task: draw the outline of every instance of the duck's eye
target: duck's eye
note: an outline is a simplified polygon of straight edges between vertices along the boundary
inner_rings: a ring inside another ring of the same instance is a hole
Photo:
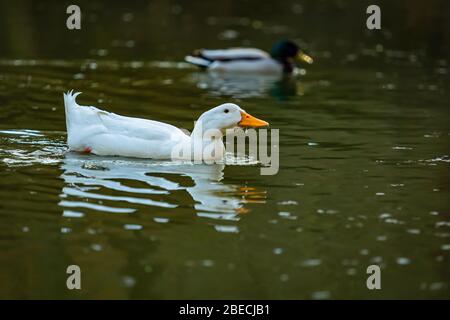
[[[229,109],[225,109],[224,112],[227,113],[229,112]]]

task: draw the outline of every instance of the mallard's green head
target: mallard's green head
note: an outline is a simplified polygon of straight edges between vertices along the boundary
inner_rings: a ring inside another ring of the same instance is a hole
[[[270,53],[271,53],[272,58],[281,62],[286,65],[287,64],[292,64],[296,61],[300,61],[305,62],[309,64],[313,64],[313,59],[299,48],[297,44],[289,40],[282,40],[275,43],[272,48]]]

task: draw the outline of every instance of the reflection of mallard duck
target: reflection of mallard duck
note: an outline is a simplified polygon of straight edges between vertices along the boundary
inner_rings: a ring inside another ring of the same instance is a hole
[[[216,139],[218,135],[223,136],[227,128],[242,127],[259,127],[269,125],[264,121],[253,117],[236,105],[231,103],[226,103],[205,112],[198,119],[190,136],[180,129],[172,125],[156,121],[122,116],[95,108],[78,105],[75,100],[79,93],[68,92],[64,98],[69,149],[76,151],[82,151],[99,155],[109,155],[159,159],[171,159],[175,158],[174,150],[189,151],[185,155],[190,159],[217,160],[222,159],[224,152],[224,146],[221,139]],[[211,155],[212,159],[206,159],[204,148],[210,146],[212,142],[217,146],[213,149],[218,152]],[[194,155],[189,154],[194,149]]]
[[[314,60],[301,50],[294,42],[287,40],[281,40],[274,44],[270,52],[270,54],[259,49],[253,48],[235,48],[216,50],[198,49],[191,55],[186,56],[185,60],[190,63],[206,69],[222,72],[260,73],[274,74],[291,73],[294,68],[294,64],[296,60],[305,62],[311,64]]]
[[[196,84],[197,87],[207,91],[209,95],[219,97],[230,97],[240,99],[262,97],[269,95],[279,100],[285,100],[292,96],[296,96],[299,87],[297,78],[292,76],[282,76],[274,74],[259,74],[255,78],[255,74],[233,73],[221,74],[213,72],[193,72],[188,75],[187,80]]]
[[[208,91],[211,96],[229,96],[240,99],[254,97],[261,97],[265,96],[272,86],[280,80],[280,78],[286,78],[273,74],[261,74],[257,77],[253,74],[236,73],[220,74],[213,72],[197,72],[189,74],[189,81],[196,83],[197,87]]]

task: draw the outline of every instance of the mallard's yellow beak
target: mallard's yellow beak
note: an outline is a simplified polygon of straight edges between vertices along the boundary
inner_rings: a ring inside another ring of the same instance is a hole
[[[299,52],[297,55],[297,60],[302,61],[306,63],[311,64],[313,63],[313,58],[306,54],[302,52]]]
[[[241,120],[238,124],[238,126],[243,127],[257,127],[255,128],[267,126],[270,124],[268,122],[264,121],[252,116],[244,111],[240,111],[241,115]]]

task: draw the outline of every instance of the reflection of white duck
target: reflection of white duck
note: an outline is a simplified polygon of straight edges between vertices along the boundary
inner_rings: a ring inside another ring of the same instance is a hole
[[[63,198],[59,205],[68,208],[83,207],[106,212],[129,213],[134,212],[132,204],[145,205],[153,207],[176,208],[178,204],[148,199],[153,195],[160,195],[168,194],[175,190],[186,190],[196,203],[194,206],[199,216],[219,217],[227,219],[235,219],[238,213],[245,211],[241,201],[235,195],[238,191],[238,186],[222,184],[224,164],[204,165],[185,164],[181,162],[143,162],[138,160],[126,159],[118,161],[116,158],[85,156],[69,152],[65,157],[62,167],[64,171],[61,176],[66,184],[63,189]],[[160,175],[161,174],[174,174],[191,178],[194,185],[183,186]],[[145,183],[149,187],[140,188],[128,186],[120,181],[136,181]],[[102,205],[89,202],[75,201],[67,197],[85,198],[105,201]],[[132,203],[128,208],[119,208],[109,205],[115,201]],[[99,192],[103,188],[120,192],[122,196],[113,196],[108,193]]]
[[[75,100],[79,93],[68,92],[64,94],[64,98],[68,139],[67,140],[70,149],[76,151],[82,151],[100,155],[108,155],[160,159],[174,159],[174,149],[193,150],[197,144],[201,146],[200,155],[204,160],[217,160],[222,159],[224,152],[222,137],[226,129],[238,126],[243,127],[259,127],[268,125],[268,123],[251,116],[235,104],[225,103],[202,114],[199,118],[190,137],[178,128],[169,124],[151,120],[127,117],[108,112],[93,107],[79,106]],[[210,155],[210,159],[204,158],[203,148],[210,144],[215,143],[215,153]],[[180,155],[181,160],[186,158]],[[193,154],[197,156],[197,150]]]

